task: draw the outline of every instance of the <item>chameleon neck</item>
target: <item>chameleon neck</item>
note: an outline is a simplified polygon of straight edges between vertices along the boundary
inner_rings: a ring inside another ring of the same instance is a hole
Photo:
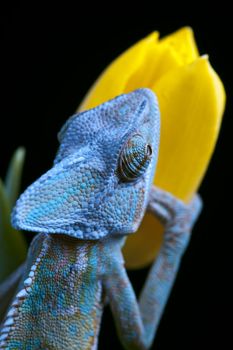
[[[102,296],[102,288],[99,277],[101,275],[100,266],[104,266],[99,261],[103,255],[101,251],[104,246],[97,241],[83,241],[61,235],[52,235],[38,234],[31,245],[26,270],[17,294],[5,320],[3,331],[5,335],[3,341],[8,348],[22,348],[27,344],[30,348],[69,349],[77,348],[77,343],[83,349],[95,349],[98,335],[103,303]],[[62,344],[58,339],[63,339]]]

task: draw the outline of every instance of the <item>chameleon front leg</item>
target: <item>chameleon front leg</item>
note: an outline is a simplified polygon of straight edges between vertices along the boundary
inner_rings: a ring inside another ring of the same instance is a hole
[[[119,336],[126,350],[136,350],[149,349],[153,341],[163,311],[177,273],[181,259],[189,240],[192,228],[201,210],[201,199],[196,195],[190,204],[186,205],[181,201],[170,194],[166,192],[153,187],[150,197],[148,209],[154,213],[165,225],[164,241],[159,254],[152,266],[139,298],[139,303],[137,302],[135,294],[127,275],[124,266],[116,261],[109,272],[104,278],[103,282],[107,293],[109,297],[110,305],[113,313]]]

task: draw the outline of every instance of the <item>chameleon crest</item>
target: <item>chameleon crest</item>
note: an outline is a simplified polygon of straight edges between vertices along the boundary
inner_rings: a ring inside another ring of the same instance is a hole
[[[38,232],[64,234],[82,239],[98,239],[110,234],[119,234],[123,235],[134,232],[138,227],[144,214],[157,160],[160,129],[160,119],[156,96],[149,89],[140,89],[131,93],[122,95],[95,108],[72,116],[65,124],[58,135],[60,146],[52,168],[31,185],[20,197],[13,212],[12,223],[16,228]]]

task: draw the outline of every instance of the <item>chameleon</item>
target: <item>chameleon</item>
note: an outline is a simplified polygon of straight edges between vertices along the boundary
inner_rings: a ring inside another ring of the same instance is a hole
[[[119,339],[125,349],[136,350],[149,349],[152,345],[167,300],[178,270],[182,256],[189,242],[193,226],[198,217],[202,207],[202,202],[198,194],[187,204],[164,190],[152,185],[159,153],[160,129],[160,115],[158,101],[151,89],[141,88],[127,94],[123,94],[94,108],[74,115],[67,120],[58,135],[59,146],[52,168],[27,188],[17,201],[12,213],[12,223],[15,228],[37,233],[30,246],[20,283],[9,307],[1,327],[0,338],[0,349],[30,349],[57,350],[64,349],[95,350],[98,346],[98,337],[104,305],[108,302],[112,311]],[[127,275],[121,250],[127,237],[138,229],[146,210],[159,218],[164,226],[164,239],[159,253],[152,265],[138,301]]]

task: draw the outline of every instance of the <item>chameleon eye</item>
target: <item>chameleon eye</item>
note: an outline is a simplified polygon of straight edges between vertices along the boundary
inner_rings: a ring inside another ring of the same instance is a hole
[[[121,178],[125,181],[132,181],[138,178],[144,174],[150,162],[152,154],[152,149],[151,145],[147,143],[141,135],[136,134],[128,140],[121,152],[119,160],[118,172]]]

